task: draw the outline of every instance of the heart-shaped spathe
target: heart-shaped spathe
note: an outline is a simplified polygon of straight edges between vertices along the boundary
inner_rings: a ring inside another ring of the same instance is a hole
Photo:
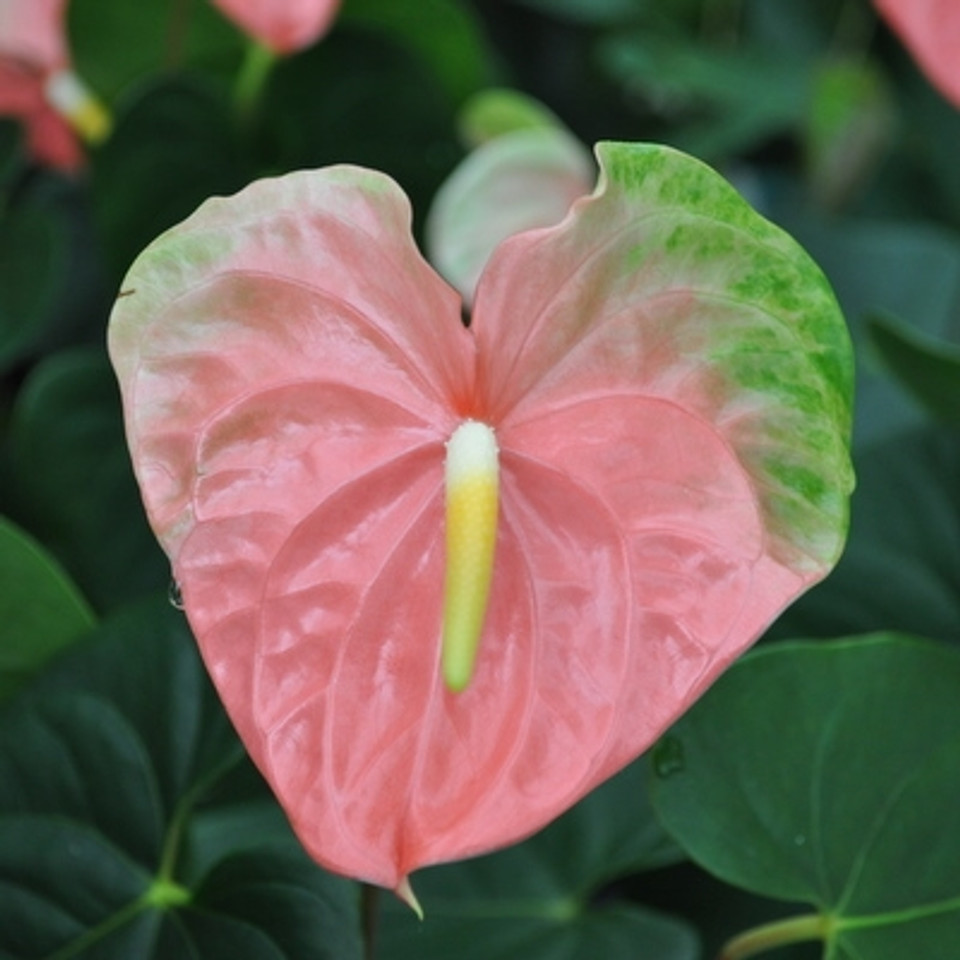
[[[851,354],[842,318],[823,276],[792,240],[760,217],[709,167],[665,147],[600,144],[601,183],[557,227],[515,235],[497,249],[479,282],[471,326],[461,325],[459,298],[422,259],[411,236],[409,206],[396,183],[367,169],[336,167],[257,182],[232,198],[211,200],[143,252],[126,279],[111,320],[109,345],[124,399],[129,444],[150,520],[170,559],[203,655],[234,723],[313,857],[335,871],[397,889],[417,867],[487,851],[532,833],[644,750],[796,596],[828,572],[840,552],[848,521]],[[464,692],[452,693],[441,679],[445,443],[468,418],[492,427],[499,447],[500,505],[493,582],[474,675]]]

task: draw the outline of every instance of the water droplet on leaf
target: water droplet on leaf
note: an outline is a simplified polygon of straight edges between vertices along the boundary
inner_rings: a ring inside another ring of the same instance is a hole
[[[654,769],[657,776],[664,779],[675,773],[682,771],[685,767],[684,752],[681,741],[675,737],[667,736],[659,741],[654,748],[652,756]]]

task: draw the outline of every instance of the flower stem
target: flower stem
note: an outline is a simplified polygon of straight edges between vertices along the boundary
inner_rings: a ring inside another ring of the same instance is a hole
[[[268,78],[277,60],[277,54],[264,44],[251,40],[247,47],[246,54],[236,78],[234,89],[234,98],[237,112],[242,122],[249,122],[255,115],[259,107]]]
[[[363,883],[361,887],[361,923],[364,936],[364,954],[365,960],[372,960],[376,956],[377,936],[379,926],[380,892],[379,888],[371,884]]]
[[[811,914],[772,922],[744,932],[735,937],[724,946],[717,960],[744,960],[771,949],[805,941],[818,940],[827,940],[832,926],[830,917],[818,914]]]

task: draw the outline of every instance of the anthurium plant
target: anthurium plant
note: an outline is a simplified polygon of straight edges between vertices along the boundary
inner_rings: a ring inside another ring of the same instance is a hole
[[[796,960],[954,960],[960,940],[957,706],[960,702],[959,366],[960,192],[954,161],[960,126],[941,40],[924,27],[929,5],[779,3],[644,6],[616,0],[352,0],[328,1],[125,0],[0,1],[0,596],[0,960],[522,958],[737,960],[771,953]]]

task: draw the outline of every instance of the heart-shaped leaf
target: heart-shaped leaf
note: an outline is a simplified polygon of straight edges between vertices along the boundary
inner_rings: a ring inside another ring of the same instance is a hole
[[[797,938],[824,939],[826,960],[897,960],[910,955],[947,960],[960,940],[960,811],[955,790],[960,779],[960,652],[951,647],[891,633],[846,641],[776,644],[750,655],[730,670],[654,749],[654,803],[664,823],[693,858],[725,880],[764,895],[812,904],[817,913],[757,929],[733,942],[726,956],[742,958]]]
[[[789,237],[758,216],[713,170],[660,146],[602,144],[600,185],[558,227],[516,235],[498,248],[480,281],[470,330],[461,325],[459,299],[424,262],[410,235],[410,208],[395,182],[371,171],[341,166],[256,183],[232,199],[214,199],[140,255],[125,282],[111,320],[110,347],[124,397],[129,444],[151,522],[170,557],[193,629],[232,718],[312,855],[336,870],[396,888],[419,866],[478,853],[529,835],[642,752],[778,614],[834,564],[844,539],[849,488],[850,354],[845,328],[824,277]],[[445,443],[470,420],[481,422],[500,475],[495,564],[474,674],[465,692],[448,690],[441,669],[444,580]]]
[[[245,756],[206,680],[189,633],[170,605],[150,602],[106,621],[98,633],[47,670],[35,685],[8,704],[0,730],[0,955],[18,960],[94,955],[105,960],[159,960],[184,956],[300,960],[360,957],[355,889],[311,865],[287,833],[235,830],[214,840],[209,826],[216,817],[238,824],[270,824],[269,816],[231,818],[231,801],[245,800],[246,806],[277,810],[259,781],[247,776],[258,789],[214,791],[246,768]],[[203,858],[190,851],[197,837],[205,837]]]
[[[54,654],[93,628],[94,618],[85,600],[58,565],[32,538],[4,519],[0,517],[0,623],[4,624],[0,646],[0,701],[7,696]]]

